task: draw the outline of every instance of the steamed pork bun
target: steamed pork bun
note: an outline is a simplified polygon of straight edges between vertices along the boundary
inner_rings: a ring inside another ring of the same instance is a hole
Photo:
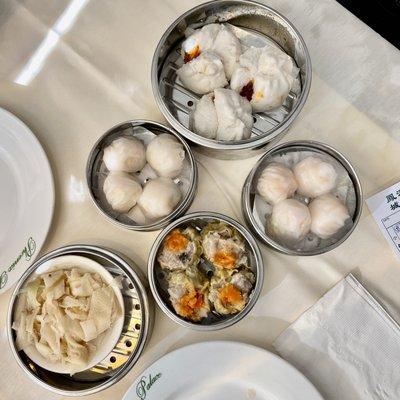
[[[308,197],[316,197],[329,192],[335,188],[337,178],[337,174],[333,166],[329,163],[322,160],[320,157],[310,156],[301,161],[294,167],[293,171],[298,184],[298,193]]]
[[[206,94],[217,88],[225,87],[228,84],[222,62],[219,56],[212,52],[204,52],[191,61],[185,64],[179,69],[176,71],[178,76],[186,88],[198,94]]]
[[[134,206],[142,193],[142,187],[132,176],[124,172],[110,172],[104,181],[103,190],[108,202],[114,210],[122,213],[127,212]]]
[[[210,93],[201,97],[201,98],[196,104],[193,114],[193,131],[206,138],[211,139],[215,139],[217,135],[218,123],[218,118],[216,109],[214,103],[214,94]]]
[[[253,124],[253,120],[250,103],[235,92],[229,89],[216,89],[213,96],[211,95],[203,96],[197,104],[193,113],[194,129],[195,132],[207,138],[225,141],[242,140],[250,137]]]
[[[116,139],[108,146],[103,150],[103,160],[108,170],[113,171],[136,172],[141,170],[144,166],[146,162],[145,153],[145,147],[141,141],[133,137],[131,138],[123,137]]]
[[[269,222],[268,231],[278,238],[289,242],[298,241],[305,237],[310,230],[311,224],[311,216],[308,207],[304,204],[294,199],[285,199],[274,206]]]
[[[151,219],[156,219],[164,217],[173,212],[173,211],[181,199],[181,193],[178,187],[170,178],[161,177],[150,181],[144,186],[143,192],[138,201],[138,204],[144,212],[145,216]]]
[[[230,84],[231,88],[238,92],[249,100],[255,112],[263,112],[280,106],[283,104],[291,89],[298,71],[292,60],[287,54],[280,50],[267,46],[262,48],[251,47],[240,56],[239,64],[235,69],[232,76]]]
[[[311,230],[314,234],[323,239],[326,239],[338,232],[345,224],[345,223],[350,217],[347,207],[337,198],[330,194],[325,194],[315,199],[310,203],[309,208],[312,220],[311,225]]]
[[[169,134],[159,134],[148,144],[146,152],[146,157],[149,164],[159,176],[173,178],[177,177],[181,172],[183,168],[183,164],[185,157],[185,151],[183,145],[173,136]]]
[[[274,205],[292,196],[295,192],[297,188],[297,184],[293,172],[283,164],[273,163],[267,166],[263,171],[257,182],[257,191],[266,201],[272,205]]]
[[[185,63],[189,63],[194,59],[206,51],[211,51],[217,55],[218,55],[222,62],[227,79],[230,79],[236,64],[242,51],[241,44],[239,40],[231,30],[229,27],[221,24],[209,24],[197,30],[184,41],[182,45],[182,55]]]

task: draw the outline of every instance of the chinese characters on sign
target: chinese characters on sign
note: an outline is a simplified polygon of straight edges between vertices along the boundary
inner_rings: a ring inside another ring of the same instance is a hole
[[[397,183],[367,199],[367,204],[374,218],[389,244],[395,251],[398,257],[400,258],[400,183]]]

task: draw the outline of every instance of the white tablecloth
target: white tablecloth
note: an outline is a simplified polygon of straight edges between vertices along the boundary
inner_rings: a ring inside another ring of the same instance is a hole
[[[158,232],[148,233],[130,232],[117,227],[104,219],[91,203],[85,184],[85,164],[90,149],[99,136],[114,124],[125,120],[139,118],[164,121],[152,96],[150,80],[150,66],[154,49],[162,33],[177,16],[200,2],[193,0],[78,0],[71,1],[63,0],[2,0],[0,7],[0,105],[14,113],[30,126],[47,152],[55,176],[56,204],[53,223],[43,252],[70,243],[88,243],[103,244],[127,254],[145,271],[148,252]],[[313,139],[328,143],[347,155],[358,172],[367,196],[400,179],[398,164],[400,128],[399,123],[400,87],[400,53],[383,39],[333,0],[272,0],[267,3],[288,17],[302,33],[310,51],[313,65],[313,82],[307,103],[284,140]],[[351,271],[385,303],[395,318],[400,310],[400,266],[365,206],[358,228],[340,248],[322,256],[306,258],[291,257],[275,253],[262,246],[266,272],[263,292],[255,308],[246,319],[231,328],[212,333],[197,333],[182,328],[172,322],[157,309],[155,326],[150,344],[138,363],[121,382],[89,399],[120,398],[141,369],[166,352],[189,343],[213,339],[228,339],[244,341],[267,348],[280,333],[341,278]],[[240,206],[241,186],[257,158],[238,161],[220,161],[197,155],[200,175],[199,192],[190,210],[212,209],[242,220]],[[25,86],[15,82],[62,12],[72,4],[82,8],[68,31],[63,33],[31,81]],[[0,329],[4,329],[6,309],[9,296],[7,292],[0,297]]]

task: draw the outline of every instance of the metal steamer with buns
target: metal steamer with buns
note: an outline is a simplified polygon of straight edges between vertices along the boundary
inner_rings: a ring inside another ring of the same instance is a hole
[[[186,12],[171,24],[160,40],[154,54],[151,75],[153,93],[160,109],[167,120],[176,130],[204,153],[217,158],[230,159],[250,157],[255,155],[282,138],[300,112],[306,101],[311,86],[311,60],[303,38],[289,20],[268,6],[251,1],[213,1],[198,6]],[[299,70],[297,81],[295,86],[281,107],[263,113],[253,113],[254,122],[251,137],[245,140],[225,142],[206,138],[193,132],[190,115],[200,96],[182,86],[176,72],[183,62],[180,55],[180,50],[187,29],[197,29],[212,23],[227,23],[243,44],[256,47],[271,46],[282,50],[293,58]]]

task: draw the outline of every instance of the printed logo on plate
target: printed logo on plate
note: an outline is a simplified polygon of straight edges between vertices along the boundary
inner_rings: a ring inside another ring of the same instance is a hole
[[[36,250],[36,244],[35,240],[31,237],[30,237],[27,242],[26,246],[24,247],[20,253],[7,269],[3,270],[0,275],[0,289],[2,289],[6,284],[8,280],[8,273],[11,273],[15,268],[21,260],[23,257],[27,261],[29,261],[32,257]]]
[[[136,387],[136,393],[138,398],[142,400],[146,399],[147,394],[151,388],[162,375],[163,374],[159,373],[154,376],[153,377],[150,373],[148,377],[144,376],[141,378]]]

